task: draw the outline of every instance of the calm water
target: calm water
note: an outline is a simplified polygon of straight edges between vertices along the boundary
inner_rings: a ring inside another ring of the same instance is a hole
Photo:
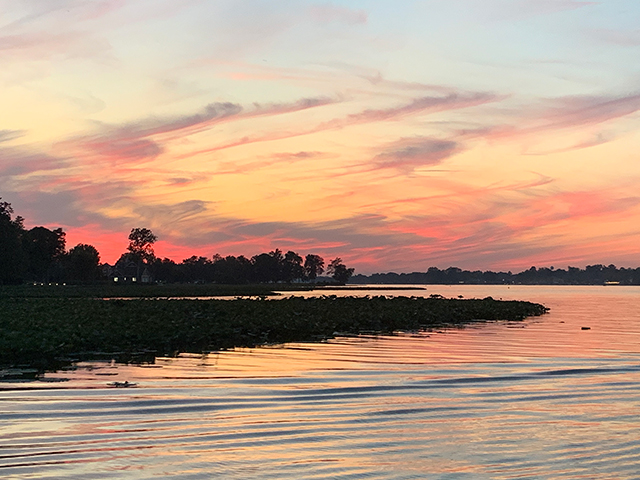
[[[529,299],[551,307],[551,314],[519,323],[491,323],[458,330],[386,337],[343,338],[321,344],[301,344],[174,359],[159,358],[155,365],[130,366],[95,363],[80,364],[76,370],[47,375],[46,382],[0,383],[0,478],[9,479],[192,479],[229,478],[504,479],[511,478],[640,479],[640,287],[523,287],[429,286],[427,291],[408,294]],[[136,388],[108,388],[109,381],[137,382]]]

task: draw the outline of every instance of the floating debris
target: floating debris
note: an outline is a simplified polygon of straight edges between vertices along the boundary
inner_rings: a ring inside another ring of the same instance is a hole
[[[135,387],[138,385],[135,383],[129,382],[125,380],[124,382],[119,382],[117,381],[108,383],[107,385],[111,387],[118,388],[124,388]]]

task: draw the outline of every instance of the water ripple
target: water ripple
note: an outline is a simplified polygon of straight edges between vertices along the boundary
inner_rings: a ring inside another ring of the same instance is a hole
[[[497,323],[437,333],[339,339],[329,343],[234,351],[209,356],[189,355],[175,359],[159,359],[154,366],[117,365],[97,362],[78,365],[78,369],[49,375],[51,380],[66,378],[64,383],[4,383],[0,395],[0,477],[11,479],[152,479],[169,477],[184,480],[223,478],[451,479],[576,478],[636,479],[640,470],[640,442],[636,433],[640,423],[640,297],[622,290],[615,296],[608,289],[599,297],[572,289],[569,294],[532,288],[519,290],[518,295],[551,305],[551,315],[521,324]],[[135,381],[139,388],[111,389],[108,381]],[[490,289],[481,296],[507,297],[506,290],[491,293]]]

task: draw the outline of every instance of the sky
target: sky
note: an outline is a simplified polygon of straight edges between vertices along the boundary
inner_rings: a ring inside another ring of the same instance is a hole
[[[148,227],[159,237],[155,254],[179,261],[193,255],[253,255],[277,248],[341,259],[358,273],[425,271],[429,266],[519,271],[531,266],[640,265],[640,3],[634,0],[341,0],[0,0],[0,196],[25,218],[26,227],[64,228],[68,247],[85,242],[98,248],[102,261],[113,263],[126,249],[131,228]]]

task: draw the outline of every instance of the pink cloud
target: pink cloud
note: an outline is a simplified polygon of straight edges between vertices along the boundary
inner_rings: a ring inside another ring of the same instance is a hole
[[[107,160],[114,164],[132,164],[153,160],[164,152],[166,143],[210,128],[219,123],[242,119],[289,114],[323,106],[340,101],[326,97],[315,98],[303,98],[293,102],[264,104],[254,103],[249,109],[230,102],[209,104],[198,113],[170,118],[150,118],[119,126],[102,125],[97,133],[78,137],[58,143],[56,147],[58,151],[70,154],[81,161],[100,160]]]
[[[640,111],[640,94],[634,93],[625,95],[597,95],[569,96],[542,100],[537,105],[523,108],[517,111],[509,112],[509,123],[491,126],[482,126],[477,128],[456,130],[456,134],[464,138],[471,139],[480,137],[486,138],[493,142],[497,142],[512,139],[530,139],[534,140],[541,134],[556,133],[562,130],[584,131],[592,136],[595,127],[619,120]],[[568,147],[564,147],[548,150],[541,154],[554,153],[600,145],[615,139],[615,135],[600,133],[593,138]]]
[[[541,117],[547,121],[541,128],[549,129],[575,127],[602,123],[629,115],[640,110],[640,94],[617,96],[578,96],[561,98],[550,101],[552,105],[543,112]]]

